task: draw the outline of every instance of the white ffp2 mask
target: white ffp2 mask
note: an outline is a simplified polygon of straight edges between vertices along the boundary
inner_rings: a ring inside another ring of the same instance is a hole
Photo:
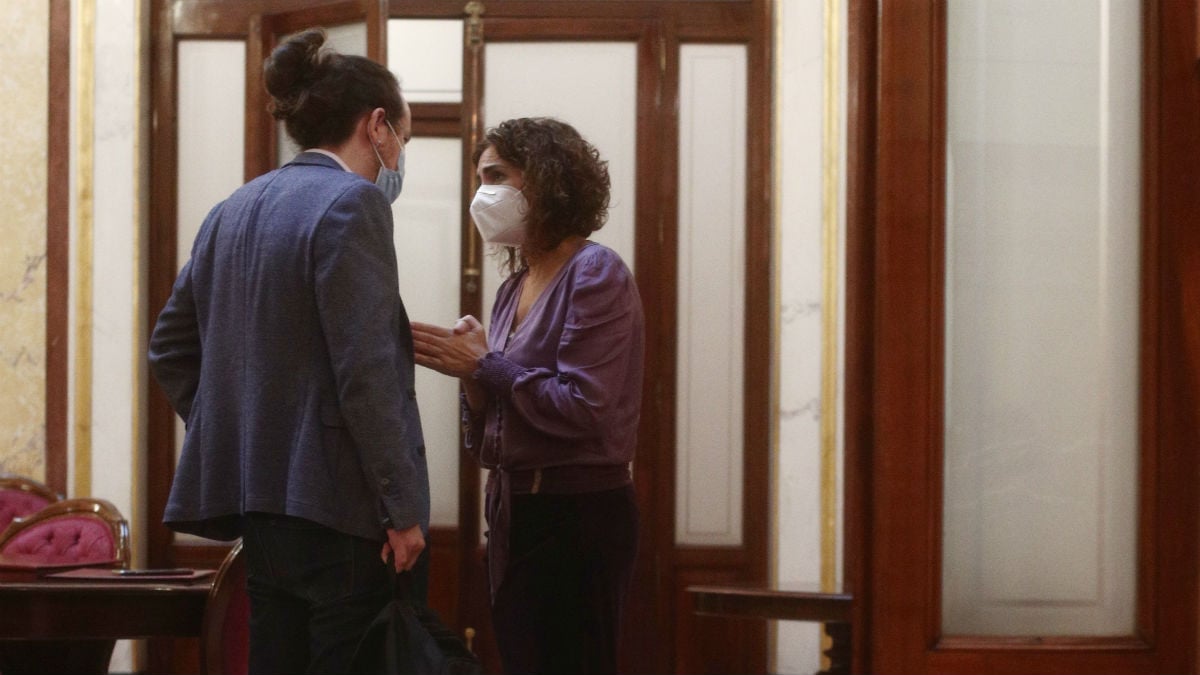
[[[528,204],[522,192],[516,188],[506,185],[481,185],[470,205],[470,212],[483,240],[489,243],[520,247],[525,241],[526,235],[526,215],[528,211]]]

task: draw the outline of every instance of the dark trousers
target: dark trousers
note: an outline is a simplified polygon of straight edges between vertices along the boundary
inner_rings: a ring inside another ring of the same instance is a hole
[[[248,590],[251,606],[249,671],[251,675],[346,674],[355,649],[369,623],[391,598],[388,569],[380,560],[381,543],[345,534],[303,519],[277,515],[252,513],[245,517],[243,544],[247,562]]]
[[[492,610],[493,624],[506,674],[542,673],[563,675],[575,673],[616,673],[619,625],[633,570],[637,542],[638,514],[632,485],[608,491],[566,495],[540,494],[512,496],[509,561],[502,585],[497,591]]]

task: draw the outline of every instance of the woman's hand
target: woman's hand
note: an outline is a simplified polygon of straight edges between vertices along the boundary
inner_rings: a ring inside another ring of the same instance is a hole
[[[467,315],[457,321],[452,329],[418,322],[411,322],[414,344],[415,359],[417,364],[447,375],[468,380],[478,367],[478,361],[486,355],[488,351],[485,333],[481,324],[473,316]]]

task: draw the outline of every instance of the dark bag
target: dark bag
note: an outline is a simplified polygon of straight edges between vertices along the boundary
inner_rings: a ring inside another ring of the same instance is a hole
[[[351,672],[357,675],[482,675],[482,669],[478,658],[470,652],[456,633],[444,625],[436,613],[423,604],[417,604],[412,601],[411,574],[394,575],[394,597],[373,620],[359,644],[353,658]]]

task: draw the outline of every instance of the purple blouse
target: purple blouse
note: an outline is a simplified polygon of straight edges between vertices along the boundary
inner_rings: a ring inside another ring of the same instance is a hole
[[[644,322],[640,298],[632,273],[617,254],[605,246],[588,241],[568,260],[534,303],[515,332],[512,327],[526,271],[513,275],[501,285],[494,305],[488,335],[489,351],[473,375],[490,393],[484,414],[472,415],[464,405],[465,446],[491,471],[488,482],[489,557],[494,592],[505,566],[509,496],[515,493],[577,493],[610,489],[628,484],[640,414],[644,349]]]
[[[567,261],[531,307],[517,330],[512,329],[525,271],[514,275],[501,284],[493,309],[488,337],[490,351],[473,375],[490,393],[486,414],[470,417],[467,446],[485,468],[512,471],[572,466],[625,466],[633,459],[640,411],[644,352],[644,324],[640,299],[633,276],[618,254],[605,246],[589,241]],[[569,486],[557,490],[543,483],[543,491],[570,492],[587,491]]]

